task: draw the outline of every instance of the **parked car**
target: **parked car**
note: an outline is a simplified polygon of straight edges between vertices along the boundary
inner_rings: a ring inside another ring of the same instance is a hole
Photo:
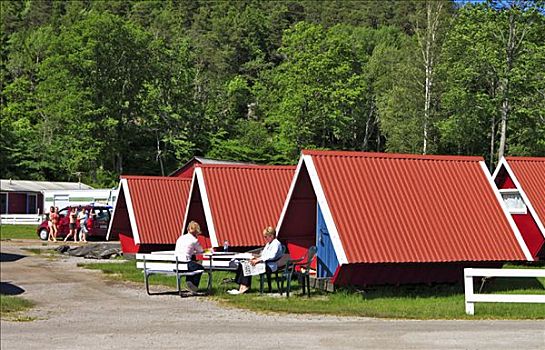
[[[90,217],[87,222],[88,233],[86,235],[88,239],[97,239],[104,240],[106,237],[109,223],[111,216],[112,206],[84,206],[90,213],[94,213]],[[57,238],[63,238],[67,236],[69,232],[69,212],[72,207],[68,206],[59,211],[59,221],[57,224],[58,231]],[[37,233],[40,239],[47,240],[49,232],[48,224],[48,220],[44,220],[37,228]],[[77,227],[79,233],[80,224],[77,220]]]

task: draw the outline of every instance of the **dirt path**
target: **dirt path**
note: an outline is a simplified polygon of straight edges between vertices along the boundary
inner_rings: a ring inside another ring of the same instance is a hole
[[[332,349],[461,349],[545,349],[545,322],[537,321],[411,321],[288,315],[261,315],[250,312],[220,307],[204,298],[181,298],[169,295],[148,297],[141,286],[116,284],[103,280],[100,272],[81,269],[76,266],[78,258],[69,258],[54,260],[32,255],[20,249],[28,243],[2,241],[1,246],[3,257],[13,254],[27,255],[17,261],[1,261],[1,279],[25,290],[22,296],[37,302],[37,306],[29,315],[39,318],[31,322],[1,321],[1,349],[177,349],[195,346],[204,349]]]

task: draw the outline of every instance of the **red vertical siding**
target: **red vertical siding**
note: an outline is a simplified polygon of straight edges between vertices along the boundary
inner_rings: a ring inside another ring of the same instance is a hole
[[[292,257],[299,257],[303,255],[309,247],[316,244],[316,221],[317,209],[316,205],[317,201],[306,167],[302,167],[298,177],[281,226],[278,230],[278,238],[287,246]]]
[[[516,189],[516,187],[514,183],[507,173],[506,169],[502,166],[495,179],[496,186],[500,189]]]
[[[178,176],[178,177],[188,179],[192,179],[195,168],[194,166],[190,168],[185,170],[185,171],[180,173]]]
[[[525,214],[513,214],[512,216],[527,246],[530,252],[534,258],[539,258],[537,256],[545,242],[544,238],[539,229],[534,219],[530,213]],[[545,256],[542,256],[541,259],[545,258]]]
[[[515,223],[521,234],[526,245],[534,258],[544,259],[545,256],[538,257],[538,255],[542,248],[545,244],[545,240],[535,220],[532,216],[530,212],[526,214],[512,214]],[[515,185],[504,166],[502,166],[495,179],[495,182],[499,189],[516,189]],[[524,176],[524,173],[519,175]],[[515,172],[515,178],[517,175]]]
[[[197,179],[193,186],[193,190],[190,201],[187,205],[188,214],[187,217],[188,218],[183,229],[183,233],[187,231],[187,227],[190,221],[196,221],[200,226],[201,230],[201,234],[198,238],[199,242],[204,248],[208,248],[212,247],[209,231],[206,222],[203,205],[199,189],[199,184]],[[220,245],[224,244],[221,241]]]
[[[538,217],[536,220],[540,220],[545,225],[545,157],[536,158],[516,157],[507,157],[506,160],[518,181],[522,187],[522,189],[527,196],[533,207]]]
[[[12,192],[8,193],[8,214],[25,214],[27,213],[27,209],[26,207],[27,203],[26,199],[27,195],[26,193],[21,193]]]
[[[123,254],[133,254],[138,252],[138,247],[135,245],[129,218],[125,195],[123,191],[120,190],[116,201],[115,214],[111,220],[111,230],[109,233],[109,241],[119,240]]]
[[[169,175],[169,177],[174,177],[188,179],[192,179],[192,178],[194,171],[195,165],[200,163],[194,158]]]
[[[182,171],[178,172],[176,172],[176,174],[170,176],[174,177],[186,179],[192,179],[194,171],[194,166],[192,166],[190,167],[184,168]]]

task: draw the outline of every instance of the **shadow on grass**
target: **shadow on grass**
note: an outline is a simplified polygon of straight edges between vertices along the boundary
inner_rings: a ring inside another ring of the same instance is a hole
[[[543,285],[535,278],[492,278],[494,279],[485,280],[482,290],[483,293],[502,292],[507,292],[513,290],[544,290]]]
[[[166,295],[178,295],[178,292],[176,291],[163,291],[159,292],[149,291],[151,292],[147,295],[153,296]]]
[[[356,294],[360,294],[366,299],[376,299],[388,297],[418,298],[435,297],[447,297],[462,294],[464,293],[464,286],[458,283],[456,284],[443,284],[421,285],[382,286],[375,286],[362,289],[352,288],[340,288],[339,291],[349,294],[353,293]]]
[[[411,285],[393,286],[376,286],[363,289],[351,288],[343,288],[339,290],[348,293],[355,293],[360,294],[366,299],[375,299],[389,297],[396,298],[425,298],[448,297],[458,295],[464,295],[464,287],[463,283],[456,283],[454,284]],[[541,290],[545,291],[543,284],[536,278],[485,278],[487,279],[476,278],[474,282],[475,292],[490,293],[507,292],[517,290]]]

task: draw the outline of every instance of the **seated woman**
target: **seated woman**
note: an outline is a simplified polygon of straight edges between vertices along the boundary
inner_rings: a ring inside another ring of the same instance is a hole
[[[204,270],[202,265],[192,260],[195,254],[202,254],[204,251],[198,240],[198,237],[201,233],[200,225],[194,221],[188,223],[187,233],[182,235],[177,239],[175,247],[175,254],[183,261],[189,261],[187,268],[190,271]],[[195,294],[198,292],[198,288],[201,278],[201,274],[194,275],[190,275],[186,276],[186,284],[191,293]]]
[[[264,229],[263,235],[267,243],[262,250],[261,255],[250,260],[250,264],[255,265],[259,263],[265,263],[266,271],[268,274],[276,271],[278,267],[277,265],[277,261],[283,253],[281,243],[276,238],[276,232],[274,228],[269,226]],[[238,289],[229,290],[228,293],[234,295],[242,294],[248,291],[251,286],[251,276],[244,276],[241,265],[239,265],[236,274],[235,281],[240,285]]]

